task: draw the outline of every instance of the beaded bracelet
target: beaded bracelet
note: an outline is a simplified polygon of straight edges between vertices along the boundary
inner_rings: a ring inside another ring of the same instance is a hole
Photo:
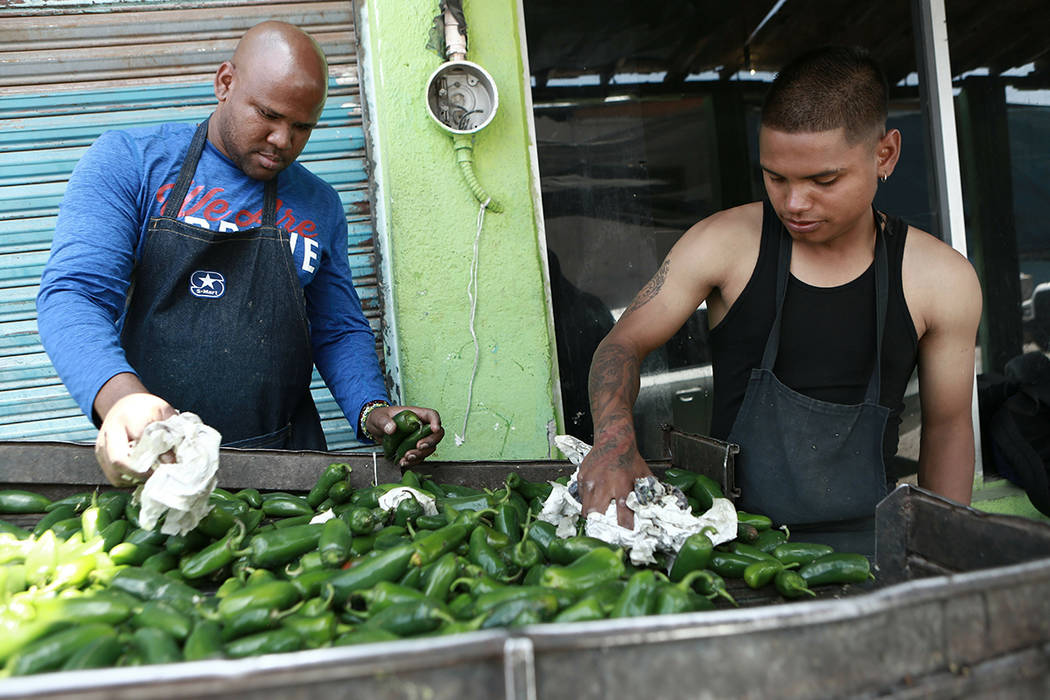
[[[386,407],[390,405],[386,400],[374,400],[366,403],[361,409],[359,423],[360,430],[362,434],[374,443],[378,443],[379,439],[375,438],[368,430],[366,426],[368,417],[373,410],[380,407]]]

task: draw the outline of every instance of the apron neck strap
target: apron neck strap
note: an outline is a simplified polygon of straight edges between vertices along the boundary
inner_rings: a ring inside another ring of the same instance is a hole
[[[190,188],[195,171],[207,139],[209,117],[199,124],[192,139],[175,184],[164,205],[161,215],[167,218],[176,219]],[[264,188],[264,198],[261,222],[263,226],[275,227],[276,219],[276,186],[277,176],[265,182]]]
[[[881,352],[886,310],[888,299],[888,266],[883,216],[872,206],[876,226],[876,236],[874,256],[875,268],[875,309],[876,341],[874,366],[865,394],[865,403],[877,403],[880,395],[881,379]],[[792,240],[786,229],[781,225],[776,227],[780,230],[777,270],[776,305],[776,315],[768,337],[760,367],[772,371],[777,357],[781,332],[783,307],[790,271],[790,264],[792,249]],[[775,216],[772,208],[767,206],[765,210],[765,216]]]

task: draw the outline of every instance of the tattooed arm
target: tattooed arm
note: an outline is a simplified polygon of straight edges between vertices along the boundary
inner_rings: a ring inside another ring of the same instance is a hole
[[[750,230],[761,228],[761,204],[741,207],[716,214],[692,227],[672,249],[654,276],[639,293],[594,353],[589,374],[589,395],[595,430],[595,445],[580,467],[578,478],[584,514],[594,510],[605,512],[611,500],[616,502],[619,522],[626,527],[633,527],[633,514],[625,505],[625,497],[633,488],[635,479],[651,475],[651,471],[638,451],[632,409],[639,393],[641,363],[649,352],[665,343],[709,296],[709,315],[714,304],[720,311],[725,305],[725,287],[737,294],[747,278],[735,272],[745,268],[748,277],[757,257],[757,239],[746,235]],[[753,256],[747,249],[754,242]]]

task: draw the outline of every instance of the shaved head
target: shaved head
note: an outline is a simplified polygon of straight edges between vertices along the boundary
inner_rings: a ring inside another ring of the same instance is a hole
[[[327,91],[327,62],[322,50],[315,40],[296,26],[280,21],[266,21],[254,26],[245,33],[237,45],[232,61],[235,68],[244,71],[258,72],[268,76],[271,81],[280,82],[288,86],[304,90],[320,90],[322,104]]]
[[[321,115],[327,94],[328,70],[324,53],[314,39],[294,25],[277,21],[265,21],[249,29],[240,40],[231,59],[220,66],[215,77],[215,92],[218,103],[208,129],[208,140],[252,178],[270,180],[297,158]]]

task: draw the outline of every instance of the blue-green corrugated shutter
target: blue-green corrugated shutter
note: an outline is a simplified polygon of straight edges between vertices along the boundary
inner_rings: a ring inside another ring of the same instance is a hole
[[[301,26],[319,40],[329,59],[331,79],[327,107],[299,161],[335,187],[344,203],[349,229],[349,257],[358,293],[378,338],[380,312],[361,114],[351,2],[236,3],[225,0],[170,2],[100,0],[53,3],[29,1],[0,7],[0,208],[0,439],[93,441],[96,431],[65,391],[40,344],[36,328],[35,301],[41,270],[47,258],[57,211],[70,172],[85,149],[103,130],[170,121],[199,122],[213,109],[212,73],[231,54],[238,37],[249,27],[265,19],[281,19]],[[331,450],[357,446],[354,431],[315,372],[313,390]]]

